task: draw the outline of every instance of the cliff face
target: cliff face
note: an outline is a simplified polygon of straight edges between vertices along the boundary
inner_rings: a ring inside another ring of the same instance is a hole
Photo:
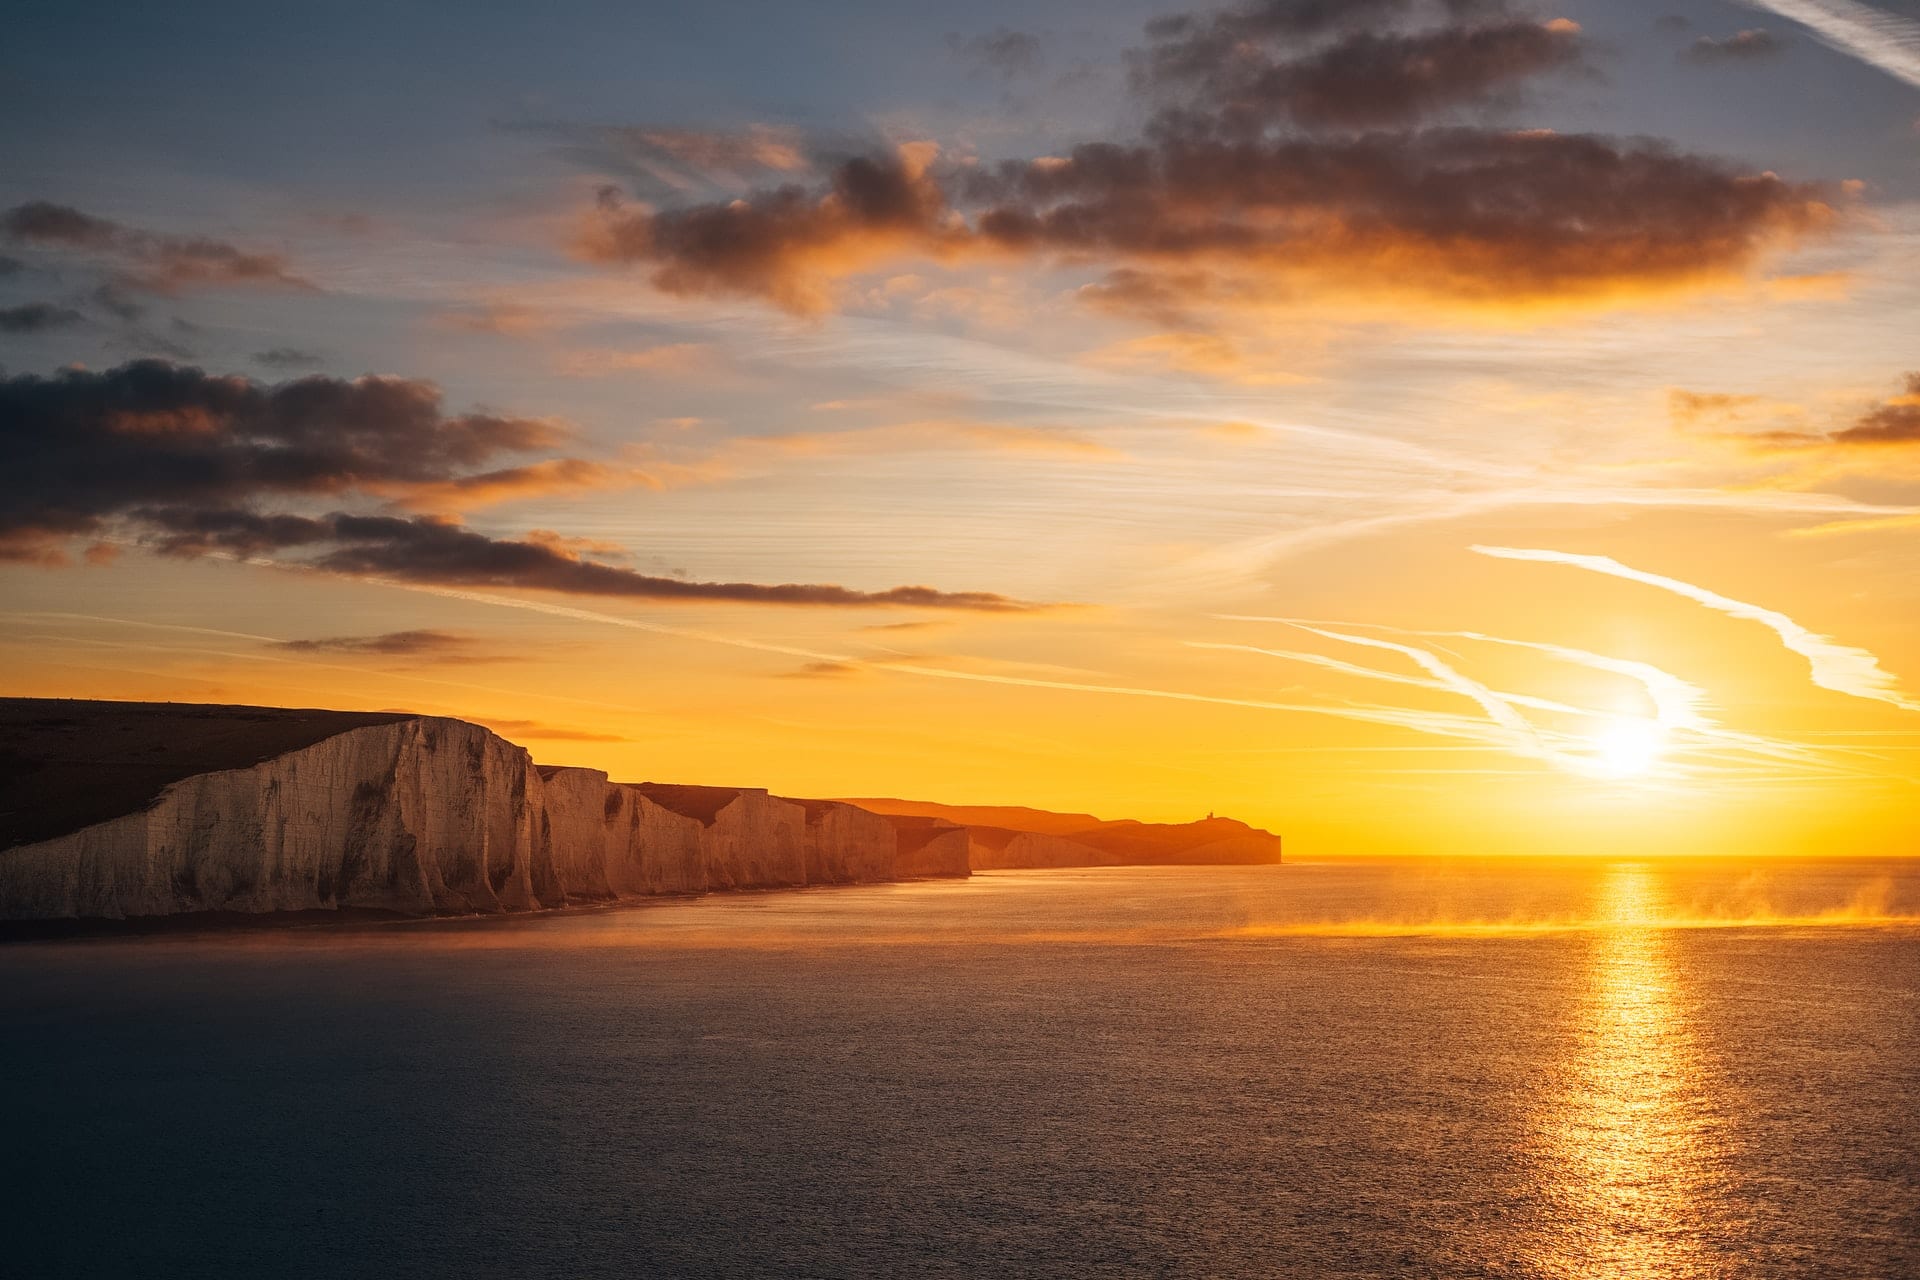
[[[161,785],[148,807],[44,840],[0,850],[0,919],[151,916],[207,911],[258,913],[357,907],[417,914],[516,911],[647,895],[968,874],[964,855],[902,857],[889,820],[837,802],[791,802],[754,789],[616,783],[597,770],[537,767],[528,753],[474,724],[438,718],[382,719],[243,767],[189,774]]]
[[[898,846],[896,868],[899,875],[909,877],[967,876],[971,870],[968,829],[933,819],[909,817],[893,817],[891,822],[895,829]]]
[[[166,786],[151,807],[55,838],[0,852],[0,914],[10,918],[159,915],[202,910],[260,912],[358,906],[413,913],[522,910],[548,904],[534,892],[536,881],[553,886],[556,879],[539,827],[539,780],[526,753],[480,727],[454,720],[420,718],[350,730],[250,767],[192,775]]]
[[[1007,831],[1002,829],[973,827],[969,830],[970,866],[975,870],[1034,868],[1058,868],[1115,865],[1123,860],[1115,855],[1068,838],[1040,833]]]
[[[452,719],[253,708],[0,700],[0,919],[119,918],[199,912],[269,913],[354,907],[417,914],[519,911],[656,894],[966,876],[972,869],[1106,865],[1132,861],[1278,861],[1278,838],[1223,818],[1172,828],[1098,822],[1081,815],[1039,815],[1094,826],[1073,835],[962,824],[931,813],[881,814],[848,802],[782,799],[760,789],[615,782],[596,770],[536,766],[527,752],[478,726]]]
[[[792,887],[808,883],[805,852],[806,811],[798,804],[772,797],[763,789],[704,787],[642,783],[628,787],[651,804],[700,823],[706,888],[721,889]]]
[[[803,846],[808,883],[853,883],[889,880],[914,873],[900,869],[898,842],[893,826],[886,818],[845,803],[830,801],[797,801],[806,816]]]

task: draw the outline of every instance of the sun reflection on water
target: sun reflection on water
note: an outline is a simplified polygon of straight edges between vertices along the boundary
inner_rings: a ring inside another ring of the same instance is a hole
[[[1544,1169],[1555,1220],[1545,1233],[1543,1267],[1549,1274],[1571,1276],[1695,1277],[1725,1274],[1704,1244],[1711,1239],[1712,1189],[1718,1146],[1718,1120],[1709,1069],[1695,1039],[1670,933],[1658,924],[1669,913],[1658,876],[1644,866],[1622,865],[1610,869],[1601,884],[1597,913],[1609,926],[1593,933],[1586,989],[1576,1016],[1564,1089],[1546,1104]]]

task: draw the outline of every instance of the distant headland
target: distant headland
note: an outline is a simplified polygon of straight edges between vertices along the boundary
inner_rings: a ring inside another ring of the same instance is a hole
[[[967,876],[974,870],[1140,864],[1279,863],[1280,838],[1229,818],[1162,826],[1021,808],[960,807],[905,800],[792,799],[750,787],[616,782],[598,770],[537,765],[526,750],[473,723],[442,717],[242,706],[0,698],[0,920],[107,920],[357,911],[412,916],[532,911],[658,895]]]

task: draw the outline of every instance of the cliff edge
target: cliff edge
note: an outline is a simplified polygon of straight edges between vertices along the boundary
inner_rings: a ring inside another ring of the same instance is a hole
[[[0,920],[115,919],[215,912],[253,914],[366,909],[413,915],[533,910],[659,894],[966,876],[976,867],[1089,865],[1126,859],[1098,841],[1014,832],[1004,840],[937,815],[887,814],[851,801],[786,799],[755,788],[617,782],[597,770],[536,765],[526,751],[476,724],[433,716],[177,704],[0,699]]]

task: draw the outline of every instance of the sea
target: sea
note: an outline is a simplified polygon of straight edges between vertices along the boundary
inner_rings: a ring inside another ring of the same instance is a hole
[[[1920,861],[1529,861],[1462,858],[1225,868],[1135,868],[990,873],[969,880],[726,895],[521,918],[289,927],[0,944],[0,1277],[1920,1277]]]

